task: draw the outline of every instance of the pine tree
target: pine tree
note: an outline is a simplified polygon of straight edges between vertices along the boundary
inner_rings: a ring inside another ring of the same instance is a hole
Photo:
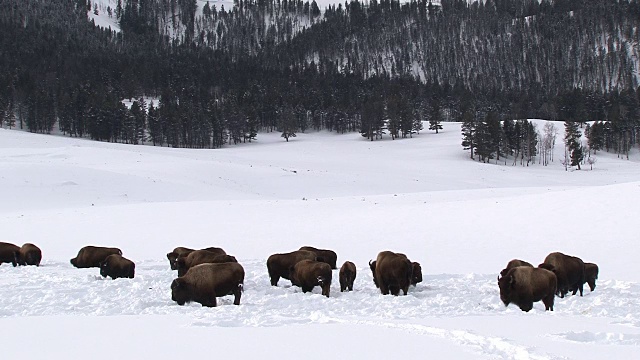
[[[577,166],[578,170],[581,170],[580,164],[584,158],[584,154],[583,147],[581,143],[580,139],[582,135],[580,131],[576,122],[566,121],[565,124],[565,136],[564,138],[566,147],[571,160],[570,163],[571,166]]]
[[[290,105],[286,105],[280,112],[280,114],[279,121],[280,119],[279,127],[282,132],[281,136],[288,142],[290,137],[296,137],[297,123],[294,112]]]
[[[474,116],[471,109],[467,109],[463,112],[462,119],[462,126],[461,126],[463,138],[462,145],[464,150],[470,150],[470,158],[473,159],[474,157],[474,151],[476,147],[475,141],[476,133],[476,125],[475,121]]]
[[[435,130],[437,135],[439,131],[443,129],[441,124],[442,120],[442,115],[440,106],[440,102],[438,99],[434,99],[431,104],[431,109],[429,119],[429,130]]]

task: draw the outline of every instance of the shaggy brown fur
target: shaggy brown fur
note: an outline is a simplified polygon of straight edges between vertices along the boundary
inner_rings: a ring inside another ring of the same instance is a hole
[[[312,260],[301,260],[294,265],[290,270],[291,280],[292,284],[301,287],[304,293],[312,291],[313,287],[318,286],[322,287],[322,295],[329,297],[330,293],[330,287],[332,279],[332,270],[330,265],[324,262]]]
[[[339,271],[339,280],[342,293],[346,290],[353,291],[353,286],[356,276],[356,267],[354,263],[347,260],[341,267]]]
[[[517,259],[512,259],[514,260],[509,261],[505,269],[504,269],[500,272],[500,276],[502,277],[506,275],[510,269],[511,269],[518,266],[522,266],[533,267],[533,265],[525,261]]]
[[[280,277],[290,280],[290,269],[298,262],[302,260],[316,260],[316,255],[314,252],[303,250],[299,250],[288,253],[276,254],[270,255],[266,263],[272,287],[273,286],[277,286]]]
[[[583,294],[583,285],[585,282],[585,264],[579,257],[569,256],[559,252],[555,252],[548,255],[539,267],[549,270],[555,273],[557,278],[557,294],[562,298],[571,290],[573,290],[573,296],[579,291],[581,297]]]
[[[92,246],[86,246],[81,248],[76,258],[71,259],[70,262],[72,265],[78,268],[100,267],[100,262],[104,261],[106,257],[112,254],[122,255],[122,251],[117,248],[100,247]]]
[[[593,263],[585,263],[585,280],[588,284],[589,286],[591,291],[594,291],[596,286],[596,280],[598,279],[599,269],[597,265]]]
[[[298,250],[304,250],[314,252],[318,261],[324,262],[330,265],[332,269],[337,269],[337,255],[334,251],[325,249],[318,249],[313,247],[307,246],[303,246]]]
[[[508,271],[506,275],[498,279],[498,283],[500,290],[500,297],[503,303],[507,306],[511,303],[517,304],[522,311],[529,312],[533,307],[533,303],[542,300],[545,305],[545,310],[553,311],[554,300],[557,284],[557,280],[554,273],[545,269],[522,266],[518,266]]]
[[[186,256],[179,257],[177,261],[178,276],[182,276],[185,275],[189,268],[200,264],[209,263],[214,263],[237,262],[236,258],[234,256],[230,256],[226,254],[221,254],[213,252],[206,250],[197,250],[190,253]]]
[[[177,247],[171,252],[167,253],[167,259],[169,260],[170,266],[172,270],[177,270],[177,262],[178,257],[184,254],[188,255],[191,251],[192,252],[196,250],[184,247]]]
[[[414,286],[423,281],[421,265],[417,262],[412,262],[412,274],[411,285],[415,285]]]
[[[208,307],[214,307],[217,305],[216,298],[228,295],[234,295],[234,304],[239,306],[245,273],[243,267],[238,263],[207,263],[194,266],[188,270],[185,275],[174,280],[171,285],[172,295],[172,300],[176,302],[180,305],[190,302],[196,302]]]
[[[399,254],[389,251],[384,251],[379,253],[375,262],[374,275],[374,281],[379,287],[383,295],[391,294],[398,296],[401,289],[406,296],[408,289],[412,279],[413,266],[410,260],[403,254]]]
[[[112,279],[121,278],[134,278],[135,272],[135,264],[130,260],[125,258],[117,254],[113,254],[106,257],[105,260],[100,263],[100,274],[104,277],[110,276]]]
[[[17,264],[23,266],[28,265],[32,265],[39,266],[42,258],[42,254],[40,248],[33,244],[29,243],[25,243],[16,254],[16,260]]]
[[[16,257],[16,253],[20,252],[20,247],[14,244],[2,242],[0,242],[0,264],[5,263],[12,263],[13,267],[17,266]]]

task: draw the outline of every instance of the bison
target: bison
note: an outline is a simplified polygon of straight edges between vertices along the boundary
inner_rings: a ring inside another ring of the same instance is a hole
[[[548,255],[545,259],[543,263],[538,266],[539,268],[543,268],[554,272],[557,278],[557,293],[562,299],[572,288],[574,296],[579,289],[581,297],[583,294],[583,285],[585,281],[585,264],[579,257],[569,256],[559,252],[555,252]]]
[[[596,286],[596,280],[598,279],[599,269],[597,265],[593,263],[585,263],[585,280],[588,284],[590,288],[590,291],[594,291]]]
[[[596,286],[596,280],[598,279],[599,269],[597,265],[593,263],[585,263],[585,278],[584,282],[588,284],[591,291],[594,291]],[[569,289],[569,291],[573,291],[573,295],[575,295],[577,290],[578,289],[573,287]]]
[[[346,290],[353,291],[353,284],[355,280],[356,276],[356,267],[354,263],[347,260],[341,267],[339,271],[339,280],[342,293]]]
[[[228,295],[234,295],[234,304],[239,306],[245,273],[243,267],[238,263],[230,263],[209,263],[197,265],[189,269],[185,275],[174,280],[171,285],[172,295],[172,300],[176,302],[180,305],[190,302],[197,302],[204,306],[211,307],[216,307],[216,298]]]
[[[178,257],[184,254],[188,254],[196,250],[184,247],[177,247],[171,252],[167,253],[167,260],[168,258],[170,264],[171,270],[177,270],[177,262]]]
[[[512,259],[514,260],[509,261],[505,269],[504,269],[500,272],[500,276],[502,277],[506,275],[510,269],[511,269],[518,266],[522,266],[533,267],[533,265],[525,261],[517,259]]]
[[[106,257],[113,254],[122,255],[122,251],[117,248],[102,247],[90,246],[85,246],[79,250],[77,257],[70,260],[70,263],[77,268],[81,268],[100,267],[100,263],[106,259]]]
[[[312,260],[301,260],[291,267],[290,274],[292,284],[301,287],[304,293],[311,291],[316,286],[320,286],[322,289],[322,295],[329,297],[330,293],[330,287],[332,279],[332,270],[330,265],[324,262]]]
[[[12,263],[13,267],[17,266],[16,257],[16,253],[19,253],[20,249],[17,245],[9,243],[0,242],[0,264],[5,263]]]
[[[290,269],[298,262],[302,260],[316,260],[316,255],[314,252],[303,250],[299,250],[288,253],[276,254],[271,255],[267,260],[267,266],[268,272],[272,286],[276,286],[280,278],[281,277],[285,279],[291,280],[290,273]]]
[[[303,250],[310,251],[316,254],[317,260],[318,261],[324,262],[330,265],[332,269],[337,269],[337,255],[333,250],[319,249],[308,246],[303,246],[298,250]]]
[[[370,267],[374,275],[374,283],[380,288],[382,295],[390,294],[398,296],[401,289],[406,296],[412,280],[413,265],[409,259],[403,254],[396,253],[389,251],[383,251],[378,254],[375,262],[370,262]]]
[[[100,264],[100,274],[104,277],[110,276],[112,279],[121,278],[134,278],[135,272],[135,266],[134,262],[130,260],[125,258],[118,254],[113,254],[106,257]]]
[[[422,269],[420,263],[416,262],[412,262],[412,272],[411,285],[415,286],[419,283],[423,281],[422,273]]]
[[[516,304],[522,311],[529,312],[533,307],[533,303],[542,300],[545,306],[545,310],[553,311],[554,301],[557,285],[557,279],[555,274],[547,269],[524,266],[519,266],[509,270],[503,277],[498,277],[498,283],[500,290],[500,298],[506,307],[511,303]]]
[[[32,265],[39,266],[42,258],[42,254],[40,248],[33,244],[29,243],[25,243],[15,254],[16,259],[15,260],[17,264],[23,266],[28,265]]]
[[[206,250],[197,250],[190,253],[186,256],[182,256],[178,258],[176,262],[177,264],[178,276],[183,276],[188,270],[190,268],[197,265],[205,263],[214,263],[237,262],[236,257],[225,254],[216,253]]]

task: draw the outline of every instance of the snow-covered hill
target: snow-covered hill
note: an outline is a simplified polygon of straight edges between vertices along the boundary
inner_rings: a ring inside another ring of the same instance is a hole
[[[356,358],[423,357],[446,359],[573,359],[632,358],[640,349],[640,274],[633,269],[640,252],[636,239],[637,201],[640,196],[640,163],[600,152],[593,170],[565,171],[560,163],[561,151],[556,148],[556,161],[547,167],[483,164],[470,160],[460,145],[460,124],[448,123],[440,134],[424,132],[411,139],[368,142],[358,134],[309,133],[284,142],[277,134],[261,134],[254,143],[214,150],[175,149],[105,143],[0,129],[0,183],[3,189],[0,204],[0,241],[22,244],[30,241],[42,247],[44,259],[42,267],[0,266],[0,336],[7,345],[2,354],[9,358],[21,356],[29,345],[29,357],[74,358],[91,352],[91,358],[113,358],[113,349],[132,358],[163,359],[200,356],[206,353],[278,359],[344,357]],[[495,277],[512,257],[538,264],[551,251],[561,251],[601,265],[596,291],[556,300],[555,312],[546,312],[540,302],[528,313],[501,304]],[[179,245],[194,247],[220,246],[237,257],[247,272],[241,306],[232,306],[232,298],[223,298],[218,308],[204,308],[196,303],[181,307],[172,302],[169,286],[176,275],[169,267],[164,254]],[[339,264],[351,259],[359,271],[354,293],[340,293],[336,270],[330,298],[303,292],[281,279],[278,288],[270,287],[264,262],[271,253],[295,250],[305,244],[337,251]],[[367,262],[382,250],[402,251],[423,265],[424,281],[401,297],[382,296],[374,286]],[[74,269],[68,262],[83,245],[119,246],[137,265],[135,280],[103,280],[96,269]]]

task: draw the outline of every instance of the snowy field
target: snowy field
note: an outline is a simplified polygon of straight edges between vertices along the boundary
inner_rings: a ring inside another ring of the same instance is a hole
[[[6,345],[2,356],[57,359],[85,357],[89,351],[93,359],[113,359],[113,350],[127,358],[161,359],[235,355],[241,358],[282,359],[372,358],[495,359],[631,359],[640,354],[640,282],[637,222],[640,217],[640,155],[624,160],[599,152],[593,170],[566,171],[560,163],[562,141],[559,135],[555,162],[546,167],[485,164],[471,161],[461,147],[460,124],[447,122],[440,135],[425,131],[411,139],[368,142],[358,134],[336,135],[328,132],[301,134],[287,143],[277,134],[260,134],[256,142],[214,150],[175,149],[105,143],[0,129],[0,241],[37,244],[43,251],[43,266],[14,268],[9,264],[0,265],[0,337]],[[538,265],[552,251],[562,251],[601,266],[596,291],[556,300],[554,312],[546,312],[540,302],[528,314],[500,302],[496,276],[511,258],[519,258]],[[164,255],[176,246],[200,247],[217,246],[236,256],[247,272],[240,306],[232,306],[232,296],[221,298],[217,308],[204,308],[195,303],[180,307],[171,300],[170,282],[176,277]],[[308,295],[281,278],[278,287],[270,287],[265,262],[270,253],[293,251],[304,244],[337,251],[339,267],[346,259],[356,263],[358,272],[353,293],[340,293],[336,269],[329,299],[321,296],[319,287]],[[424,281],[400,297],[382,296],[374,286],[367,262],[383,250],[401,251],[422,264]],[[68,262],[85,245],[117,246],[136,263],[136,279],[102,279],[97,269],[74,269]]]

